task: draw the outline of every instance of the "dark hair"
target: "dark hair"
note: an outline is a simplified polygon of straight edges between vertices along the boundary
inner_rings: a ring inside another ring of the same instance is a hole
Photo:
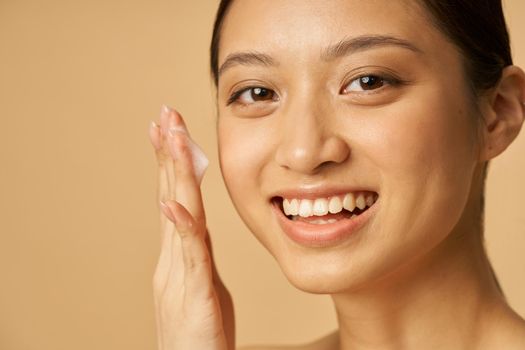
[[[464,56],[465,72],[474,92],[481,92],[495,86],[500,78],[502,70],[505,66],[512,65],[512,59],[508,33],[503,13],[501,0],[419,0],[420,5],[424,6],[431,15],[434,25],[440,30],[460,49]],[[221,0],[216,16],[210,48],[210,63],[212,76],[216,86],[218,83],[218,53],[220,41],[220,34],[224,20],[233,0]]]
[[[509,36],[503,12],[501,0],[418,0],[417,3],[430,14],[432,24],[446,36],[462,53],[465,73],[467,81],[474,96],[478,96],[496,85],[500,79],[503,68],[513,64],[511,52]],[[210,49],[210,66],[213,79],[216,86],[218,85],[218,54],[220,42],[220,33],[224,20],[233,0],[221,0],[217,13],[214,25]],[[486,162],[483,171],[483,189],[480,201],[480,222],[483,226],[485,177],[488,171],[489,162]],[[497,286],[503,295],[501,287],[493,271],[492,272]]]
[[[224,20],[230,6],[233,2],[233,0],[221,0],[217,11],[215,20],[210,48],[210,57],[211,71],[214,82],[216,87],[218,84],[218,59],[220,40],[220,35]]]
[[[461,51],[464,57],[466,76],[474,92],[478,93],[494,87],[500,79],[503,68],[513,64],[508,33],[503,12],[501,0],[480,0],[476,1],[464,0],[426,0],[421,2],[431,15],[434,25],[446,35]]]

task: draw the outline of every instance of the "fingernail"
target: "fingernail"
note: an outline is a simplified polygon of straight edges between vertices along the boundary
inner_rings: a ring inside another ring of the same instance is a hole
[[[161,114],[169,114],[171,110],[171,108],[170,107],[166,105],[162,105],[161,112]]]
[[[159,139],[158,134],[158,125],[153,121],[151,121],[149,132],[150,139],[155,149],[158,150],[160,147]]]
[[[184,128],[185,129],[187,129],[186,123],[185,122],[181,115],[178,111],[174,110],[172,111],[174,111],[173,116],[174,114],[174,118],[175,124],[176,124]]]
[[[170,113],[171,109],[166,105],[162,105],[160,115],[160,127],[162,135],[166,135],[167,134],[167,130],[169,126]]]
[[[160,202],[161,208],[164,214],[174,223],[176,222],[175,218],[171,210],[167,204],[165,204],[165,202],[161,200]]]

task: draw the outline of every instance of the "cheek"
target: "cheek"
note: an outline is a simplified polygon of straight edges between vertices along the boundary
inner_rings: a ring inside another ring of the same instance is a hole
[[[257,121],[250,121],[224,118],[218,122],[218,141],[220,168],[229,194],[233,204],[242,219],[252,232],[258,232],[262,213],[269,208],[267,199],[262,192],[264,173],[267,168],[268,159],[270,158],[273,141],[272,134],[265,131],[269,129]]]
[[[227,124],[223,122],[219,122],[218,131],[218,143],[220,167],[227,186],[229,190],[240,182],[238,181],[234,181],[237,173],[239,180],[245,179],[247,174],[251,171],[252,166],[250,166],[251,161],[253,161],[253,157],[250,157],[248,150],[249,140],[243,133],[238,132]]]
[[[395,122],[389,119],[382,128],[382,142],[378,143],[381,160],[389,173],[399,180],[408,180],[412,183],[426,182],[430,178],[436,180],[453,180],[456,172],[462,173],[465,166],[472,161],[472,147],[469,136],[470,132],[469,127],[464,121],[466,117],[461,111],[444,109],[430,109],[413,105],[411,110],[404,110],[393,114]]]
[[[473,136],[474,127],[464,101],[460,99],[465,93],[423,90],[420,95],[400,102],[390,107],[388,113],[383,112],[368,134],[375,139],[369,139],[377,168],[382,172],[381,179],[388,208],[385,212],[389,224],[384,224],[383,228],[395,228],[400,231],[395,233],[398,238],[406,238],[405,244],[420,243],[419,239],[430,241],[440,239],[451,231],[461,216],[470,192],[470,184],[475,164]],[[382,232],[385,235],[392,234],[390,230]],[[413,238],[418,235],[418,239]]]
[[[218,124],[218,135],[219,157],[221,170],[228,188],[234,191],[240,190],[242,186],[253,186],[258,184],[263,166],[270,152],[271,134],[266,132],[263,126],[253,125],[258,123],[241,121],[239,122],[232,119],[223,118]],[[246,190],[255,190],[255,188],[246,188]]]

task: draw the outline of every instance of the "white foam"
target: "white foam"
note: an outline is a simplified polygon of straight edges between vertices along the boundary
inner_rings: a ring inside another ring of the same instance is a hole
[[[187,145],[192,155],[192,161],[195,174],[199,185],[201,184],[204,174],[209,164],[209,160],[201,148],[191,137],[185,127],[177,126],[170,128],[169,132],[181,132],[187,137],[183,138],[187,141]]]

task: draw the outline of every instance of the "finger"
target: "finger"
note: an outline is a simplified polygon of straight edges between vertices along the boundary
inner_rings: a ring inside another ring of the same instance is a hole
[[[167,188],[166,195],[160,200],[164,201],[168,199],[176,199],[176,192],[175,192],[177,177],[176,179],[175,167],[169,146],[168,134],[168,130],[170,123],[171,114],[173,114],[173,110],[165,105],[161,107],[160,124],[160,136],[163,142],[163,146],[161,151],[164,161],[164,165],[166,169],[167,179]]]
[[[187,134],[177,131],[171,130],[168,139],[168,143],[174,157],[174,168],[176,181],[175,184],[175,199],[180,203],[186,207],[195,220],[199,222],[201,225],[205,225],[205,217],[200,187],[195,176],[191,151],[188,147],[188,138]]]
[[[167,174],[170,172],[169,165],[173,168],[172,160],[167,154],[166,143],[161,135],[159,126],[152,121],[149,132],[151,142],[155,150],[158,163],[158,187],[157,198],[159,205],[159,209],[163,200],[174,197],[168,193],[170,189],[169,179],[173,177]],[[174,223],[169,221],[161,210],[159,210],[160,220],[161,249],[153,279],[156,290],[163,291],[167,282],[167,278],[171,264],[173,252],[172,251],[172,236],[175,231]],[[176,253],[182,260],[180,248]],[[173,175],[173,170],[170,171]]]
[[[162,146],[159,133],[160,129],[158,125],[153,121],[152,120],[150,126],[149,130],[149,134],[150,140],[155,150],[155,151],[159,150]]]
[[[171,110],[168,106],[164,105],[161,107],[160,120],[160,124],[161,134],[164,136],[168,135],[167,134],[169,118],[170,110]]]
[[[158,166],[158,175],[157,198],[157,202],[165,200],[168,196],[168,177],[166,173],[166,167],[165,165],[166,159],[170,159],[166,155],[163,149],[165,142],[163,142],[162,137],[160,133],[160,127],[152,120],[149,130],[149,134],[150,140],[155,150],[156,158]],[[162,242],[164,228],[166,225],[166,218],[159,209],[161,228],[161,240]]]
[[[161,248],[157,264],[153,276],[153,284],[156,326],[157,332],[157,337],[159,349],[164,349],[162,331],[162,324],[160,308],[160,299],[166,287],[169,270],[171,263],[171,245],[172,236],[167,228],[165,215],[159,210],[160,218]],[[157,201],[161,198],[166,191],[167,183],[167,178],[165,169],[163,165],[165,157],[161,156],[160,151],[163,145],[160,133],[160,127],[152,120],[149,130],[149,137],[155,151],[159,174],[157,190]]]
[[[169,198],[169,190],[168,177],[166,168],[167,167],[163,164],[159,166],[158,172],[159,170],[157,204]],[[164,228],[169,227],[174,227],[169,222],[164,214],[159,210],[160,217],[161,235],[161,239],[163,239]]]
[[[169,146],[167,138],[167,131],[166,130],[168,126],[171,110],[168,106],[161,106],[160,122],[157,133],[160,140],[160,146],[157,152],[160,167],[164,169],[164,173],[162,173],[162,188],[159,188],[159,192],[158,201],[164,201],[170,199],[175,199],[175,182],[176,180],[173,160],[170,154]],[[166,225],[173,226],[169,221]],[[164,215],[161,220],[166,220]]]
[[[173,224],[170,220],[170,225],[165,225],[161,230],[161,248],[154,275],[154,285],[158,293],[162,293],[165,289],[168,278],[169,272],[172,262],[174,253],[173,250],[174,244],[173,239],[175,229]],[[166,210],[164,207],[166,206],[161,203],[161,213],[166,219],[168,221],[165,214],[162,212]],[[179,245],[179,255],[181,255],[180,244]]]
[[[212,275],[213,283],[216,285],[220,283],[221,283],[221,279],[218,273],[215,262],[214,257],[212,244],[210,236],[207,232],[205,235],[205,243],[209,252],[210,257],[211,261],[212,271]]]
[[[166,162],[171,162],[170,158],[162,157],[159,150],[156,155],[159,159],[159,165],[158,170],[159,176],[158,191],[160,223],[161,247],[156,269],[154,275],[154,285],[156,289],[161,291],[164,290],[172,259],[172,237],[175,230],[173,222],[169,221],[164,213],[163,214],[162,201],[167,197],[168,187],[168,178],[166,166]]]
[[[171,263],[170,252],[171,254],[171,242],[172,236],[165,231],[164,234],[166,236],[161,239],[162,244],[161,247],[161,251],[153,277],[153,282],[155,313],[157,336],[159,349],[163,349],[162,316],[160,309],[162,305],[161,300],[166,288],[168,280],[169,267]]]
[[[151,143],[155,149],[158,167],[158,181],[157,202],[159,203],[164,200],[174,198],[174,191],[169,190],[174,188],[174,184],[172,184],[170,179],[173,179],[173,174],[174,174],[172,161],[163,136],[162,136],[160,127],[153,121],[149,131]],[[165,214],[164,216],[159,209],[161,231],[161,243],[164,237],[163,233],[167,227],[170,231],[174,230],[173,224],[167,220]]]
[[[174,109],[166,105],[163,105],[161,109],[160,127],[164,135],[167,135],[170,125],[170,119],[172,116],[176,118],[175,119],[176,125],[182,128],[187,130],[187,128],[186,124],[178,112]]]
[[[181,204],[176,201],[167,201],[166,204],[171,214],[170,220],[174,221],[178,233],[181,240],[181,244],[183,260],[184,291],[186,295],[193,297],[203,297],[208,298],[213,295],[214,291],[212,276],[211,258],[205,240],[205,227],[200,226],[194,219],[189,211]],[[181,274],[181,268],[173,263],[170,272],[169,278],[175,278]],[[170,280],[167,287],[168,290],[175,285]]]
[[[164,233],[165,237],[164,238],[157,268],[159,286],[164,291],[166,290],[166,286],[170,278],[172,266],[179,266],[182,272],[183,259],[181,240],[180,235],[176,233],[174,222],[174,218],[169,208],[166,204],[161,202],[161,209],[164,215],[168,218],[173,228],[174,229],[166,229]],[[183,278],[183,274],[178,272],[172,281],[172,282],[182,287]],[[164,283],[164,285],[160,284]]]
[[[171,152],[171,156],[175,159],[175,174],[176,180],[175,198],[188,209],[194,218],[205,227],[205,216],[200,188],[195,177],[192,157],[192,153],[187,146],[187,142],[188,133],[186,125],[182,117],[177,111],[167,107],[165,115],[162,122],[167,131],[167,140]],[[216,267],[214,263],[209,235],[206,232],[205,239],[209,252],[211,258],[214,281],[220,281]],[[183,185],[186,177],[189,186]]]

